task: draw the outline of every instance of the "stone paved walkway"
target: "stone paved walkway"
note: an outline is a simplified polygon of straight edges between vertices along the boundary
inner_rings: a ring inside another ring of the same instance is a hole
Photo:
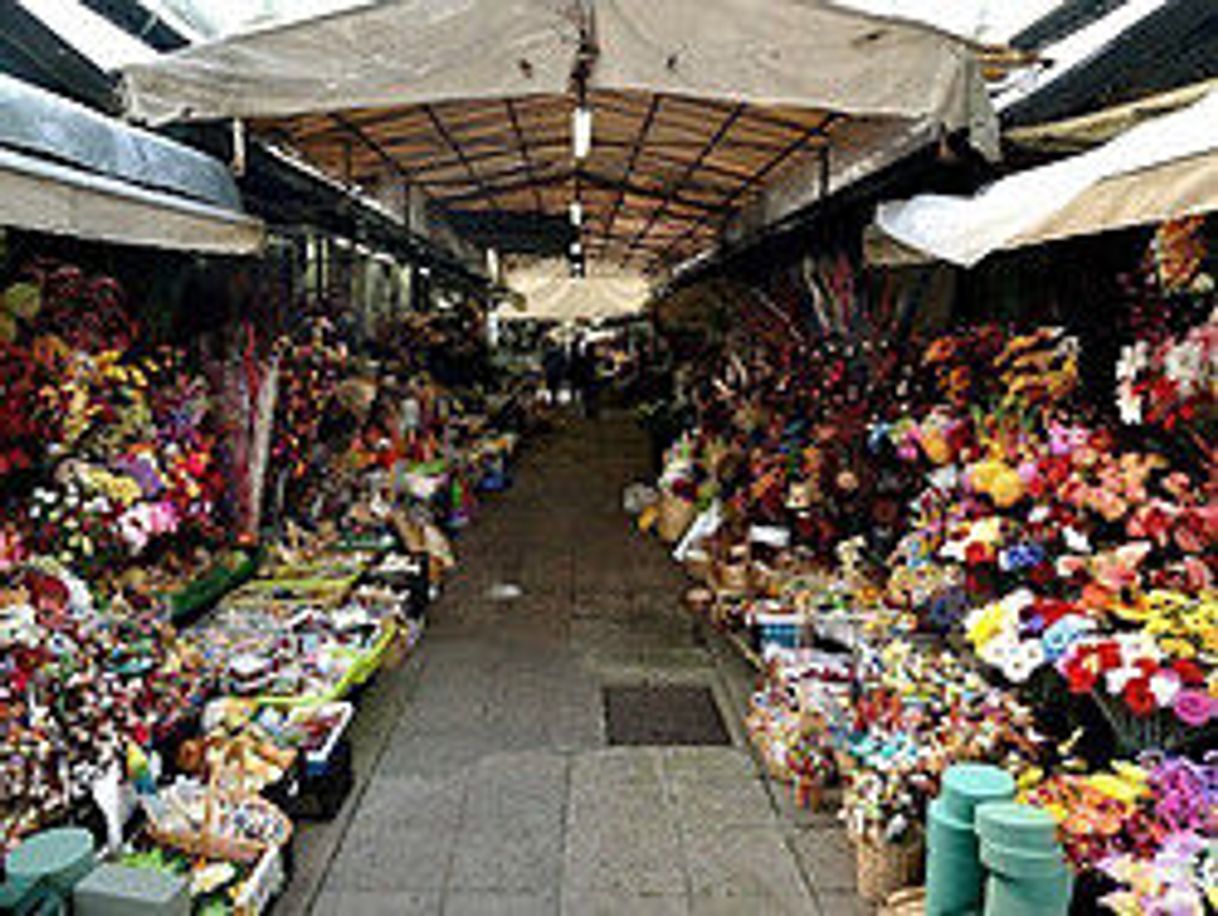
[[[578,420],[533,446],[520,464],[516,488],[491,502],[459,545],[461,568],[434,609],[421,650],[404,670],[385,673],[363,704],[355,736],[359,789],[338,821],[300,831],[296,878],[277,912],[293,914],[565,914],[849,914],[863,911],[852,892],[852,870],[843,835],[824,818],[792,812],[782,790],[763,779],[739,734],[739,703],[748,678],[724,650],[699,639],[678,604],[682,575],[653,541],[633,533],[619,506],[622,485],[646,475],[646,441],[627,419],[611,416],[594,423]],[[662,749],[605,747],[601,686],[644,682],[706,684],[714,690],[737,742],[731,747]],[[494,600],[492,589],[507,582],[523,589],[516,600]]]

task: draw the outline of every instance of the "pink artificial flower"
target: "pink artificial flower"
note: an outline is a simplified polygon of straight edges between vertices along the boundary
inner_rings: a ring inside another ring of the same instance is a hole
[[[1173,707],[1175,714],[1179,720],[1190,727],[1199,728],[1205,726],[1216,713],[1214,699],[1204,691],[1196,689],[1183,689],[1176,695]]]

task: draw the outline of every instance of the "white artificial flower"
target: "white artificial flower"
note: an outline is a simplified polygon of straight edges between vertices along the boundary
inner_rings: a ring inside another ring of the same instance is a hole
[[[1160,671],[1150,678],[1150,690],[1156,701],[1158,707],[1163,708],[1169,707],[1174,701],[1181,688],[1180,677]]]
[[[1112,695],[1117,695],[1121,693],[1129,682],[1142,676],[1142,670],[1133,665],[1127,665],[1111,669],[1104,674],[1108,693]]]
[[[1135,392],[1133,388],[1129,383],[1122,381],[1117,388],[1116,402],[1121,422],[1127,425],[1140,425],[1143,421],[1143,407],[1141,395]]]
[[[1063,539],[1067,547],[1072,553],[1083,554],[1089,554],[1093,551],[1086,534],[1077,530],[1071,526],[1067,526],[1062,531]]]
[[[1116,377],[1120,380],[1134,379],[1138,373],[1148,365],[1148,347],[1145,341],[1139,341],[1134,344],[1123,347],[1116,368]]]

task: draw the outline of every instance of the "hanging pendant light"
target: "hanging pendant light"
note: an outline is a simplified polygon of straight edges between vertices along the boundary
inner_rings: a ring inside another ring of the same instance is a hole
[[[593,119],[592,110],[585,104],[581,104],[573,110],[572,125],[573,156],[577,160],[585,160],[591,152],[593,133]]]

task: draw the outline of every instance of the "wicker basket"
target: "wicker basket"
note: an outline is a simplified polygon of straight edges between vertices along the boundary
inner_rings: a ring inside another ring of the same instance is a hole
[[[688,611],[696,616],[709,618],[712,612],[715,599],[714,593],[709,589],[700,586],[686,590],[683,600]]]
[[[925,887],[903,889],[889,896],[877,912],[877,916],[925,916]]]
[[[210,777],[203,787],[203,814],[201,823],[187,828],[160,823],[149,808],[148,833],[157,843],[199,857],[249,863],[259,860],[270,846],[284,846],[291,838],[293,827],[291,820],[276,806],[260,796],[241,789],[222,791],[219,786],[222,771],[229,767],[235,768],[239,782],[244,772],[244,758],[242,754],[242,743],[239,739],[228,744],[224,758],[212,770]],[[241,834],[234,828],[235,814],[239,809],[259,811],[264,821],[271,826],[270,837],[256,838]]]
[[[669,493],[665,493],[660,499],[657,532],[661,539],[669,543],[675,543],[683,536],[696,517],[697,511],[695,504]]]
[[[861,897],[873,903],[886,899],[895,892],[920,883],[924,861],[924,845],[921,835],[914,835],[898,843],[885,843],[866,836],[856,838],[856,877],[858,892]]]
[[[684,560],[684,567],[688,575],[694,580],[705,583],[710,581],[713,571],[713,563],[711,557],[705,552],[697,548],[688,552]]]

